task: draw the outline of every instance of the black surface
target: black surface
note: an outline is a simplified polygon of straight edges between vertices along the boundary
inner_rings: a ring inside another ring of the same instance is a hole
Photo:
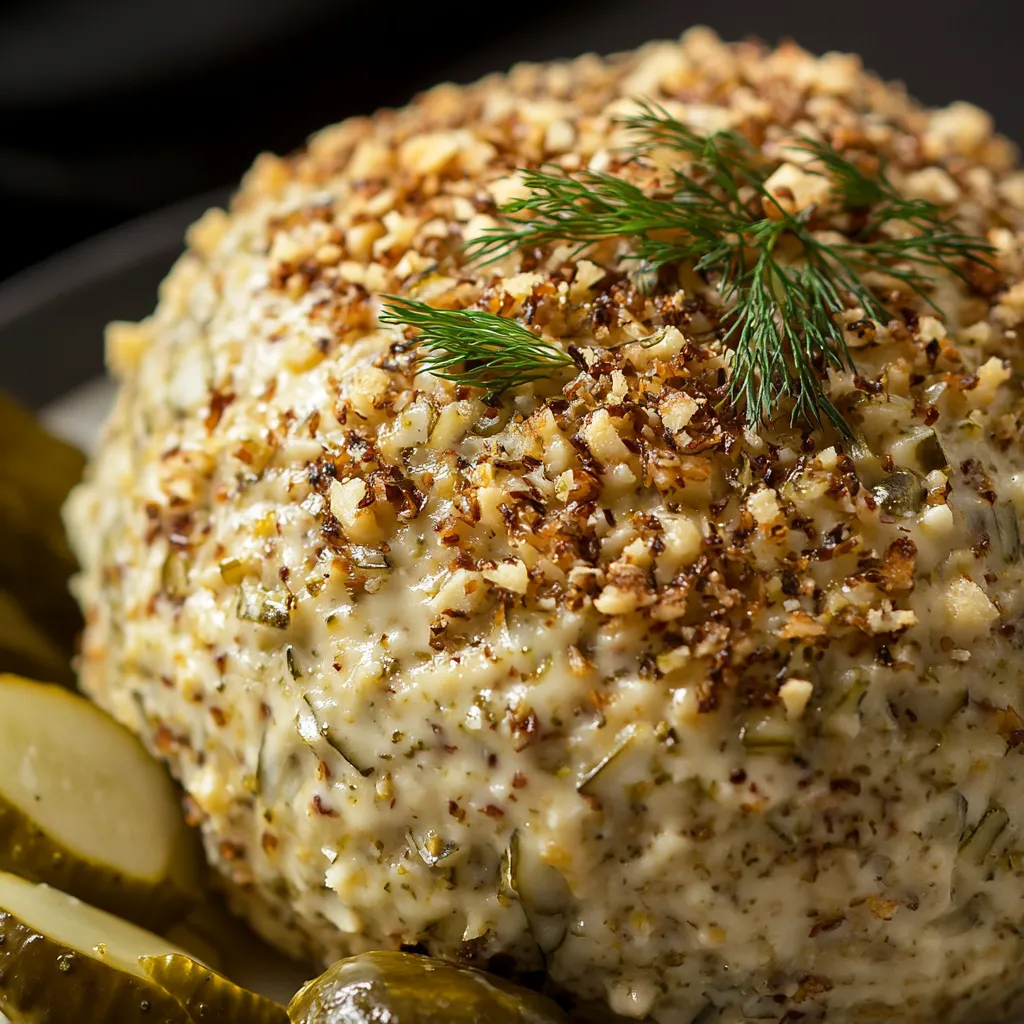
[[[158,284],[181,251],[183,230],[210,206],[223,204],[230,193],[224,188],[189,199],[99,235],[18,274],[0,287],[0,351],[3,355],[0,385],[31,406],[40,407],[102,372],[102,337],[104,325],[114,319],[139,320],[153,309]]]
[[[365,3],[354,0],[26,0],[0,9],[0,278],[115,223],[237,179],[259,149],[290,150],[319,126],[347,115],[401,102],[420,88],[447,77],[462,82],[518,61],[628,48],[649,38],[672,37],[693,23],[709,23],[728,39],[754,34],[773,42],[790,36],[813,51],[853,50],[884,77],[903,79],[918,97],[932,105],[966,98],[992,111],[1002,132],[1024,141],[1019,42],[1024,36],[1024,0],[992,0],[972,4],[947,0],[875,0],[843,5],[813,0],[740,0],[709,5],[688,0],[550,0],[543,4],[483,4],[478,0],[423,0],[414,4]],[[138,317],[153,307],[156,285],[179,249],[183,228],[206,203],[197,199],[0,284],[0,384],[39,404],[99,369],[101,326],[108,319]]]
[[[404,101],[409,94],[445,74],[460,54],[499,46],[509,53],[527,52],[533,31],[525,18],[492,41],[480,20],[480,0],[447,0],[411,5],[351,0],[31,0],[11,9],[0,2],[0,217],[7,243],[0,247],[0,278],[102,229],[181,198],[237,179],[260,149],[286,151],[295,148],[316,128],[345,116]],[[552,0],[544,22],[557,30],[561,14],[587,9],[583,0]]]

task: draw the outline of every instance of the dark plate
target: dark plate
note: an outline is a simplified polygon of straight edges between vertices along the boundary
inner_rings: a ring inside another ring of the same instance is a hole
[[[207,207],[224,204],[230,191],[222,189],[186,200],[88,240],[11,278],[0,287],[0,386],[35,408],[43,405],[103,371],[101,338],[105,324],[114,319],[139,319],[155,307],[157,286],[182,250],[185,230]]]

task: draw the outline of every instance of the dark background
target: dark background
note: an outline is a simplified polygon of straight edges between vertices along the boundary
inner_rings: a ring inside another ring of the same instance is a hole
[[[772,42],[790,36],[813,51],[853,50],[884,77],[902,79],[921,100],[936,105],[964,97],[992,111],[1002,132],[1023,141],[1024,0],[861,0],[739,0],[711,5],[690,0],[487,0],[419,0],[415,3],[353,0],[0,0],[0,283],[0,338],[0,383],[38,404],[99,367],[99,325],[110,316],[136,317],[152,307],[154,286],[179,245],[183,226],[210,201],[220,199],[262,148],[286,152],[323,124],[403,100],[441,78],[464,82],[517,61],[629,48],[649,38],[674,36],[693,23],[709,24],[730,40],[753,34]],[[27,273],[18,272],[92,235],[182,200],[181,205]]]

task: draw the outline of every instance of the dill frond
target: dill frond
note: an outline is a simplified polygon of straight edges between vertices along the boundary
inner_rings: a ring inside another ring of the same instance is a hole
[[[448,380],[480,388],[493,394],[551,376],[555,372],[573,364],[570,354],[515,321],[483,311],[436,309],[422,302],[393,295],[384,295],[384,311],[379,318],[381,323],[413,327],[418,330],[418,344],[425,354],[418,359],[418,369]]]
[[[623,258],[637,263],[648,276],[667,264],[688,263],[717,287],[725,302],[721,337],[734,349],[729,394],[751,425],[768,421],[788,402],[791,421],[819,427],[829,423],[844,435],[850,431],[826,390],[827,371],[855,368],[836,315],[855,304],[876,319],[888,318],[885,302],[864,280],[869,272],[881,272],[935,308],[931,276],[940,269],[966,279],[968,263],[986,263],[993,250],[985,241],[964,232],[933,203],[900,197],[881,168],[871,176],[823,142],[804,137],[792,145],[813,158],[807,169],[828,178],[833,202],[841,210],[860,213],[858,230],[841,241],[824,241],[809,226],[813,210],[792,214],[781,209],[764,186],[775,166],[742,137],[729,131],[702,136],[653,103],[642,103],[638,113],[621,120],[633,138],[632,161],[649,160],[656,151],[669,150],[681,158],[656,190],[647,191],[613,174],[589,170],[571,174],[556,166],[522,172],[528,194],[500,208],[500,213],[514,218],[485,232],[466,247],[469,258],[487,264],[518,250],[569,243],[575,256],[594,243],[618,239],[628,243]],[[443,311],[393,296],[382,321],[417,326],[426,355],[421,367],[446,378],[496,392],[541,378],[572,361],[566,353],[516,322],[479,311]],[[787,259],[778,258],[779,242],[787,238]]]
[[[787,400],[792,421],[819,427],[828,422],[845,435],[849,429],[825,391],[827,370],[855,368],[835,315],[857,304],[871,317],[887,318],[885,304],[862,279],[869,271],[880,271],[937,309],[931,295],[932,273],[940,269],[966,279],[965,263],[986,263],[993,250],[985,241],[962,231],[933,203],[899,196],[882,169],[872,177],[824,143],[803,137],[793,147],[808,152],[829,181],[833,199],[842,210],[863,212],[862,226],[844,241],[821,241],[807,225],[813,210],[794,215],[780,209],[764,186],[774,166],[742,137],[729,131],[702,136],[649,101],[635,114],[621,120],[633,137],[632,160],[642,161],[664,148],[679,154],[680,161],[657,191],[650,193],[612,174],[587,170],[572,175],[557,166],[526,171],[522,177],[529,194],[500,208],[504,215],[531,215],[492,228],[466,246],[469,257],[486,264],[521,249],[570,243],[577,254],[593,243],[615,238],[629,241],[625,259],[638,261],[645,271],[685,261],[718,286],[729,307],[723,321],[723,338],[734,347],[730,395],[751,424],[768,421]],[[781,261],[776,254],[779,241],[787,235],[797,243],[798,258]],[[898,222],[900,231],[885,230]]]

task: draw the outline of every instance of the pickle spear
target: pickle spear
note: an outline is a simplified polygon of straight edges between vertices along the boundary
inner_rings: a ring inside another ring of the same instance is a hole
[[[200,895],[199,855],[194,836],[183,821],[176,790],[162,766],[149,755],[133,735],[85,699],[62,688],[0,674],[0,869],[54,886],[124,918],[149,927],[163,927],[184,916]]]
[[[425,1024],[565,1024],[566,1017],[554,1003],[539,994],[474,969],[402,952],[376,951],[341,960],[301,989],[287,1008],[292,1024]]]
[[[162,956],[141,957],[139,963],[148,976],[178,1000],[196,1024],[216,1023],[221,1024],[288,1024],[288,1016],[284,1006],[235,985],[226,978],[185,955],[177,953],[169,953]]]
[[[36,885],[8,873],[0,873],[0,1011],[17,1024],[195,1024],[182,1004],[147,975],[139,962],[140,957],[166,954],[169,942],[45,885]]]
[[[86,460],[82,452],[50,435],[28,412],[8,397],[0,393],[0,587],[12,593],[28,618],[46,633],[67,658],[73,653],[73,640],[81,625],[80,614],[67,589],[67,581],[76,566],[66,539],[60,511],[71,488],[80,480]]]

